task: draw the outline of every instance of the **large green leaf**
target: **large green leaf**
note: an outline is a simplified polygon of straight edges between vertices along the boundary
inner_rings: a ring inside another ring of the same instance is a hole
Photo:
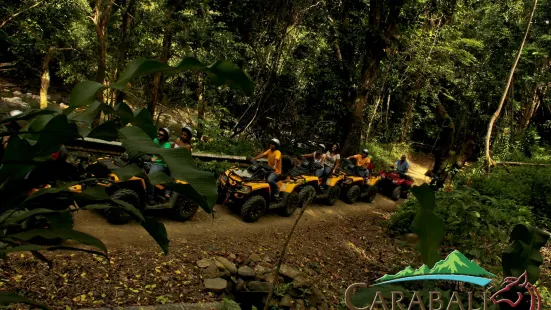
[[[213,175],[209,172],[203,171],[196,168],[190,152],[184,148],[178,148],[164,149],[155,144],[149,136],[139,128],[131,126],[119,130],[120,134],[121,140],[128,153],[130,158],[137,158],[145,154],[152,154],[159,155],[169,167],[172,178],[188,182],[192,186],[184,187],[178,187],[177,191],[183,195],[199,203],[202,208],[209,213],[211,212],[216,200],[217,194],[216,183]]]
[[[124,126],[128,124],[129,123],[134,122],[136,118],[133,113],[131,109],[126,103],[122,102],[120,104],[119,102],[115,108],[115,112],[116,111],[121,120],[121,125]],[[151,122],[152,124],[152,119]]]
[[[99,116],[101,112],[108,114],[110,114],[114,112],[113,108],[105,104],[98,101],[94,101],[93,103],[89,105],[87,109],[83,112],[74,112],[68,116],[73,121],[85,122],[84,123],[90,124]]]
[[[139,109],[134,112],[135,118],[135,120],[131,124],[140,128],[152,139],[156,137],[157,129],[153,122],[153,118],[151,114],[148,109],[143,108]]]
[[[140,58],[134,60],[122,71],[119,79],[116,83],[106,86],[100,83],[91,81],[84,81],[76,85],[72,90],[69,105],[72,107],[86,106],[94,102],[96,95],[99,91],[108,87],[120,90],[124,89],[131,80],[146,75],[155,73],[174,74],[183,71],[196,71],[205,72],[212,79],[214,83],[219,85],[226,84],[232,88],[240,90],[249,96],[253,94],[254,88],[254,84],[246,74],[239,68],[230,62],[225,60],[219,61],[212,65],[206,66],[196,59],[191,57],[186,57],[178,65],[174,67],[156,60],[152,60]]]
[[[26,298],[25,297],[12,292],[0,292],[0,306],[8,306],[14,304],[23,303],[21,304],[26,304],[42,309],[50,309],[50,308],[46,306]]]
[[[118,136],[117,131],[117,126],[114,121],[110,120],[101,124],[93,129],[88,135],[89,138],[94,138],[103,140],[108,141],[113,141],[117,140]]]
[[[34,229],[27,231],[11,235],[9,236],[12,238],[27,241],[37,237],[40,237],[48,239],[54,239],[73,240],[85,245],[92,246],[97,248],[101,250],[107,255],[107,249],[102,241],[88,234],[74,230],[68,229]]]
[[[165,254],[168,254],[169,248],[169,241],[167,236],[167,232],[165,226],[157,220],[155,218],[147,217],[142,225],[146,230],[153,238],[159,245]]]
[[[178,65],[174,67],[156,60],[143,59],[137,59],[131,62],[121,74],[120,78],[115,84],[111,85],[112,88],[121,89],[125,87],[130,80],[149,74],[160,72],[167,74],[174,74],[183,71],[198,71],[205,72],[212,80],[215,84],[220,85],[225,84],[234,89],[240,90],[249,96],[253,94],[254,89],[254,85],[247,75],[239,68],[230,62],[225,60],[219,61],[209,66],[206,66],[196,59],[191,57],[185,57]]]
[[[423,259],[423,262],[430,268],[441,259],[439,251],[439,247],[445,235],[445,226],[443,221],[433,212],[435,207],[435,197],[434,193],[426,183],[422,186],[415,186],[412,188],[412,192],[419,201],[420,205],[420,208],[416,214],[411,226],[411,230],[419,236],[419,243],[418,247]]]
[[[84,106],[89,105],[93,103],[96,97],[98,91],[106,87],[102,84],[97,82],[91,81],[83,81],[74,86],[71,92],[69,103],[70,106],[75,107]]]
[[[504,252],[502,256],[502,263],[503,271],[505,276],[513,276],[517,277],[526,271],[528,276],[528,281],[535,284],[539,278],[540,272],[540,267],[543,263],[543,257],[539,250],[548,242],[550,237],[549,233],[535,227],[522,224],[518,224],[513,229],[510,236],[510,246]]]

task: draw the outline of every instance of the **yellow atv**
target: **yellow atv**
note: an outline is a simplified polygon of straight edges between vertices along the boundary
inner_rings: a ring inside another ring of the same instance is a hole
[[[127,157],[124,155],[119,158],[113,158],[109,157],[99,158],[86,168],[90,177],[101,178],[105,180],[97,181],[93,181],[93,183],[84,183],[80,186],[86,187],[91,186],[101,186],[107,188],[107,192],[111,198],[121,200],[132,205],[142,212],[149,210],[156,210],[167,209],[171,210],[174,218],[180,221],[187,221],[195,214],[199,207],[199,204],[174,191],[169,194],[166,193],[163,185],[152,185],[149,181],[147,174],[141,169],[132,169],[124,170],[120,169],[128,166],[129,162]],[[124,224],[130,221],[130,217],[125,211],[120,208],[110,208],[103,211],[103,212],[109,222],[113,224]],[[154,187],[154,193],[153,197],[147,197],[150,191],[152,186]],[[173,180],[177,184],[188,184],[187,182],[180,180]],[[141,160],[137,165],[143,167],[146,160]],[[129,171],[133,175],[128,175]]]
[[[283,157],[282,162],[283,173],[278,181],[278,185],[280,192],[279,198],[273,198],[267,178],[274,169],[266,164],[260,163],[254,160],[250,160],[250,165],[245,169],[238,167],[233,167],[221,174],[218,180],[218,202],[228,206],[241,215],[242,219],[246,222],[255,222],[268,210],[278,210],[281,215],[286,217],[291,216],[300,205],[298,190],[298,186],[302,184],[302,180],[292,180],[286,173],[292,163],[288,157]]]
[[[377,183],[381,180],[380,176],[371,174],[367,177],[361,176],[356,165],[347,159],[343,159],[343,165],[346,176],[343,182],[343,200],[351,205],[359,199],[365,199],[366,202],[371,203],[375,198],[378,191]]]
[[[345,177],[344,172],[338,171],[331,176],[328,177],[324,184],[322,184],[323,180],[315,175],[315,171],[322,168],[321,165],[313,163],[305,159],[302,159],[301,163],[298,167],[294,168],[291,174],[295,178],[304,180],[304,185],[302,185],[300,194],[301,198],[301,206],[302,208],[307,201],[306,196],[313,194],[310,200],[324,200],[327,205],[332,206],[337,202],[341,194],[341,185]]]

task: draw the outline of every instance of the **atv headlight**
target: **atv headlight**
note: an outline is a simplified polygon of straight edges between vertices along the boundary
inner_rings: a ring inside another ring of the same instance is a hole
[[[397,180],[392,180],[392,183],[395,184],[397,183]]]
[[[252,189],[250,187],[246,186],[241,186],[237,187],[235,191],[239,193],[246,194],[247,194],[251,193]]]
[[[344,182],[344,184],[351,184],[353,182],[352,179],[345,179]]]

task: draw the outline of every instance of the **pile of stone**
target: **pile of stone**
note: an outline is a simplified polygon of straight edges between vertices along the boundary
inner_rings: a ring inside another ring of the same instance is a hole
[[[242,292],[251,292],[264,294],[263,303],[275,282],[274,265],[268,256],[262,257],[256,253],[246,257],[238,256],[231,254],[226,257],[205,258],[196,262],[197,266],[201,269],[204,282],[205,289],[212,292],[231,295],[236,295]],[[294,309],[330,309],[321,291],[315,287],[306,274],[290,266],[283,264],[280,268],[278,284],[269,305],[281,308]]]
[[[29,92],[24,94],[18,90],[12,91],[9,89],[2,89],[2,97],[0,103],[12,109],[26,109],[30,108],[29,102],[39,103],[41,97],[37,94],[34,94]],[[47,96],[49,104],[59,104],[60,107],[63,108],[67,107],[68,98],[64,97],[59,94],[52,94]]]

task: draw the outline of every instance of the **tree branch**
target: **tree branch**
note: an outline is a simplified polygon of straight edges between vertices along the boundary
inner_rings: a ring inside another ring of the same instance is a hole
[[[40,0],[38,1],[32,5],[10,16],[3,21],[2,22],[0,25],[0,29],[7,23],[12,20],[12,19],[25,12],[32,9],[42,3],[45,0]]]

